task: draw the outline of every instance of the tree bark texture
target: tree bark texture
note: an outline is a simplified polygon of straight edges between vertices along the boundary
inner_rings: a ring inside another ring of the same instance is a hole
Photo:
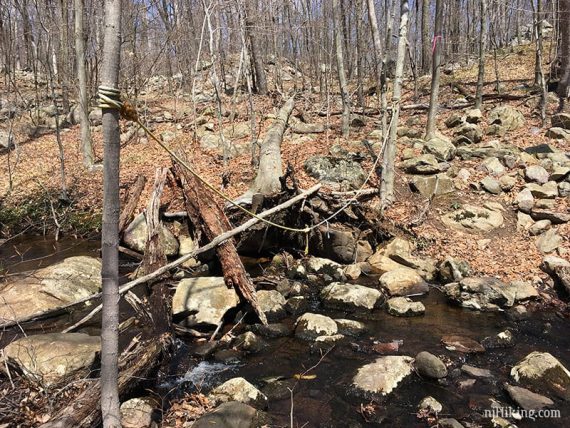
[[[430,107],[428,112],[428,116],[426,132],[426,140],[429,140],[435,136],[436,126],[436,121],[438,110],[438,102],[440,75],[440,69],[442,41],[443,0],[436,0],[436,10],[435,25],[433,43],[432,75],[430,95]]]
[[[570,0],[559,0],[559,19],[560,37],[561,41],[560,46],[561,76],[557,91],[562,100],[568,100],[570,97]]]
[[[480,109],[482,105],[483,89],[484,84],[485,66],[485,56],[487,33],[487,27],[486,23],[487,15],[487,7],[486,0],[480,0],[480,20],[479,51],[479,55],[478,76],[476,93],[475,106],[476,109]]]
[[[333,0],[332,4],[333,8],[335,42],[337,69],[343,109],[342,122],[342,133],[344,138],[348,138],[349,134],[350,118],[350,98],[345,68],[344,65],[343,38],[343,30],[342,23],[344,20],[341,10],[339,0]]]

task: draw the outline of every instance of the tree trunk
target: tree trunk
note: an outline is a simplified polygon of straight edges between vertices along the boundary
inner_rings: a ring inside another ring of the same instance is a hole
[[[335,38],[336,56],[337,68],[343,108],[342,123],[342,133],[344,138],[348,138],[349,134],[350,118],[350,98],[348,88],[346,73],[344,65],[344,59],[342,29],[342,18],[339,0],[333,0],[332,4],[333,8],[334,30]]]
[[[408,0],[401,0],[401,9],[399,35],[395,76],[394,80],[392,102],[392,117],[389,129],[389,135],[387,143],[384,148],[383,157],[381,183],[380,193],[382,210],[386,208],[394,201],[394,173],[396,153],[396,143],[400,106],[402,80],[407,41],[407,31],[409,11],[409,4]]]
[[[482,100],[484,80],[485,70],[485,56],[487,33],[486,17],[487,13],[487,9],[486,0],[480,0],[480,24],[479,55],[478,76],[476,93],[475,108],[480,109],[482,105]]]
[[[90,129],[87,80],[87,76],[85,64],[86,60],[85,55],[85,40],[83,19],[84,9],[84,0],[74,0],[75,16],[75,35],[76,67],[77,71],[79,102],[76,108],[80,116],[81,136],[81,142],[83,161],[86,168],[91,169],[94,163],[94,156]]]
[[[252,65],[255,75],[255,88],[257,93],[261,95],[266,95],[268,91],[266,76],[262,58],[259,48],[259,41],[254,29],[254,19],[253,21],[254,14],[253,7],[249,6],[246,11],[247,15],[245,21],[246,32],[250,42],[250,46]]]
[[[429,10],[430,0],[422,0],[421,30],[422,40],[422,73],[427,74],[429,70],[430,65],[431,51],[431,41],[429,38]]]
[[[570,96],[570,0],[559,0],[559,19],[560,37],[561,41],[560,46],[561,76],[557,91],[562,100],[562,106],[564,106],[565,102]]]
[[[104,146],[104,182],[102,244],[102,272],[103,304],[101,342],[101,408],[104,428],[121,428],[118,388],[118,363],[119,283],[118,260],[119,230],[119,168],[120,146],[119,109],[104,108],[102,114],[102,121]],[[119,78],[121,38],[121,0],[105,0],[105,29],[102,71],[102,85],[113,88],[118,88]]]
[[[146,212],[147,240],[145,248],[143,262],[140,270],[141,276],[146,275],[165,265],[167,261],[164,250],[160,232],[161,225],[159,216],[160,202],[168,170],[167,168],[158,168],[155,173],[155,179],[153,191],[148,204]]]
[[[375,9],[374,0],[367,0],[368,11],[368,15],[370,23],[373,41],[374,51],[376,78],[376,92],[380,98],[380,92],[382,89],[383,84],[382,73],[382,46]]]
[[[440,64],[441,56],[442,34],[443,0],[436,0],[436,11],[433,50],[432,71],[432,75],[430,97],[430,107],[428,112],[428,116],[426,132],[426,141],[434,137],[436,129],[436,118],[438,110],[438,100],[440,77]]]
[[[69,72],[70,68],[69,59],[69,30],[68,26],[69,20],[69,7],[68,0],[60,0],[61,23],[60,28],[60,47],[58,56],[60,60],[59,72],[59,81],[61,84],[62,99],[63,107],[63,113],[66,114],[70,112],[69,93]]]
[[[261,146],[258,173],[251,189],[251,193],[259,193],[267,195],[281,191],[281,184],[279,178],[282,174],[281,147],[282,138],[290,115],[294,107],[295,103],[294,97],[290,97],[286,102],[281,109],[264,139]]]

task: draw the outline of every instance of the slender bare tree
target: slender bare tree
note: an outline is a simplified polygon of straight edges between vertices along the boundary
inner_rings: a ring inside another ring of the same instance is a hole
[[[562,100],[562,108],[563,108],[567,99],[570,98],[570,0],[559,0],[559,12],[560,44],[560,49],[559,54],[561,62],[561,76],[557,90],[558,93]]]
[[[348,90],[348,86],[344,62],[342,20],[342,15],[339,0],[333,0],[332,4],[333,8],[334,29],[337,67],[343,110],[342,117],[342,131],[343,137],[348,138],[349,134],[350,120],[350,95]]]
[[[430,96],[430,100],[426,132],[426,140],[432,139],[435,135],[436,127],[436,119],[438,108],[438,99],[440,79],[441,46],[442,44],[442,29],[443,7],[443,0],[436,0],[436,9],[435,26],[432,51],[433,56],[432,63],[432,75]]]
[[[399,118],[402,81],[407,42],[407,34],[409,11],[409,4],[408,0],[401,0],[401,6],[399,36],[396,61],[396,68],[394,80],[392,100],[392,116],[391,123],[388,130],[389,134],[387,142],[384,148],[383,157],[380,193],[382,210],[386,208],[394,202],[394,186],[397,130]]]
[[[102,121],[104,145],[104,181],[102,239],[102,276],[103,298],[101,345],[101,408],[104,428],[121,428],[118,389],[118,364],[119,284],[118,257],[119,233],[118,227],[120,207],[119,196],[119,173],[120,145],[119,110],[115,108],[103,108]],[[105,0],[105,31],[101,77],[102,87],[118,88],[119,80],[121,40],[121,0]]]
[[[487,33],[487,27],[486,23],[487,15],[487,9],[486,0],[480,0],[480,23],[479,46],[479,53],[478,76],[476,92],[475,108],[480,109],[482,105],[482,98],[484,81],[485,69],[485,56]]]
[[[88,168],[92,168],[94,161],[94,156],[90,129],[89,116],[88,95],[86,65],[85,50],[84,17],[84,0],[74,0],[74,8],[75,24],[74,22],[75,36],[76,70],[77,75],[79,100],[77,108],[77,112],[79,113],[81,130],[81,142],[84,166]]]

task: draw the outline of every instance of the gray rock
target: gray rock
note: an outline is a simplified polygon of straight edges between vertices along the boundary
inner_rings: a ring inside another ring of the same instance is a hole
[[[102,110],[98,108],[89,112],[89,120],[91,125],[93,126],[97,126],[102,124]]]
[[[554,251],[562,245],[564,240],[560,235],[558,235],[555,229],[549,229],[537,238],[535,242],[538,249],[543,253],[549,253]]]
[[[415,302],[408,298],[404,297],[395,297],[387,300],[387,307],[388,313],[394,316],[417,316],[425,314],[425,306],[420,302]]]
[[[560,181],[564,180],[568,177],[570,176],[570,167],[566,166],[558,166],[553,169],[553,170],[549,178],[550,180],[555,181]]]
[[[489,157],[484,159],[480,166],[480,168],[492,175],[499,176],[505,172],[505,168],[497,157]]]
[[[443,418],[438,420],[438,424],[440,428],[464,428],[464,426],[455,419],[453,418]]]
[[[452,301],[464,307],[479,310],[496,310],[503,307],[509,307],[514,304],[515,292],[503,282],[493,277],[470,277],[462,280],[458,283],[451,283],[444,286],[442,290],[447,297]]]
[[[570,130],[570,114],[566,113],[558,113],[551,116],[551,123],[553,127],[559,127],[568,130]]]
[[[199,324],[204,324],[213,326],[217,326],[227,311],[232,308],[237,306],[239,302],[239,298],[234,290],[226,286],[223,277],[199,277],[195,278],[184,279],[178,283],[173,299],[172,306],[172,312],[174,317],[183,317],[188,313],[183,322],[188,326],[193,326]]]
[[[417,371],[419,375],[430,378],[437,379],[443,378],[447,376],[448,372],[446,367],[442,360],[436,356],[428,352],[423,351],[418,354],[415,359],[415,366]]]
[[[460,260],[456,260],[448,256],[439,266],[439,274],[440,278],[444,284],[446,283],[459,281],[466,277],[471,276],[471,268],[467,262]]]
[[[351,284],[335,282],[330,284],[321,291],[320,296],[325,306],[351,311],[362,310],[370,311],[375,307],[382,295],[380,291],[367,287],[355,284]]]
[[[255,423],[256,411],[253,407],[239,402],[228,402],[222,404],[212,412],[202,416],[192,424],[192,428],[210,428],[214,427],[219,428],[253,428],[258,425]]]
[[[570,182],[562,182],[558,183],[558,192],[560,197],[564,197],[566,198],[570,197]]]
[[[296,320],[295,336],[305,340],[314,340],[320,336],[331,336],[337,334],[338,330],[336,322],[329,317],[323,315],[310,313],[306,313]]]
[[[366,397],[371,398],[377,396],[384,396],[390,394],[401,382],[412,374],[413,370],[412,364],[413,360],[410,356],[384,356],[378,358],[373,362],[361,367],[353,379],[352,386],[357,394]]]
[[[285,298],[277,291],[273,290],[260,290],[256,292],[259,306],[260,310],[266,315],[268,321],[276,321],[281,319],[286,316],[285,306],[287,302]]]
[[[525,121],[523,114],[518,110],[508,105],[506,106],[499,106],[490,111],[488,117],[488,122],[490,125],[488,133],[503,136],[506,132],[515,130],[521,127]]]
[[[503,225],[504,219],[500,211],[499,206],[488,203],[483,207],[479,207],[471,205],[464,205],[459,209],[444,215],[441,219],[444,224],[455,229],[463,231],[478,231],[489,232]]]
[[[122,428],[151,428],[153,421],[153,412],[157,406],[151,397],[145,397],[141,398],[137,397],[138,398],[133,398],[122,403],[120,407]]]
[[[549,181],[549,174],[545,168],[539,165],[531,165],[525,168],[525,177],[528,181],[535,182],[540,184],[544,184]]]
[[[527,188],[520,191],[515,198],[514,202],[518,207],[521,211],[528,213],[533,207],[535,202],[534,197],[530,189]]]
[[[523,409],[528,410],[538,410],[550,407],[554,405],[554,403],[551,399],[547,397],[533,392],[525,388],[505,384],[505,388],[513,401],[517,403],[517,405]]]
[[[534,223],[534,221],[531,216],[520,211],[517,211],[517,230],[528,230]]]
[[[355,280],[359,278],[362,272],[360,267],[359,264],[352,264],[346,267],[345,266],[344,272],[345,276],[350,280]]]
[[[366,173],[358,162],[351,160],[325,156],[314,156],[307,159],[304,166],[307,173],[312,177],[324,182],[341,183],[345,183],[349,188],[356,189],[360,187],[364,182],[366,178]]]
[[[391,296],[405,296],[425,293],[429,291],[429,288],[427,284],[423,279],[415,270],[406,267],[402,268],[398,268],[391,271],[387,272],[380,276],[379,281],[381,286],[385,288]]]
[[[291,125],[291,131],[294,133],[303,134],[307,134],[324,133],[325,129],[324,125],[320,123],[304,123],[300,122]]]
[[[482,113],[480,109],[473,108],[475,109],[470,109],[466,111],[465,119],[466,117],[466,122],[475,124],[481,122],[482,120]]]
[[[235,401],[242,403],[251,405],[258,408],[263,408],[267,407],[267,398],[254,386],[245,379],[241,377],[237,377],[229,380],[212,390],[208,397],[214,404],[218,404]]]
[[[423,196],[427,198],[432,198],[433,196],[437,196],[453,192],[455,188],[453,181],[446,173],[440,173],[442,174],[428,175],[416,175],[412,176],[410,182],[412,189],[419,192]]]
[[[493,375],[490,370],[486,369],[478,368],[470,365],[464,364],[461,367],[461,371],[473,377],[478,378],[489,378],[493,377]]]
[[[266,338],[274,338],[285,337],[289,336],[293,333],[293,329],[287,324],[283,323],[271,323],[266,325],[260,324],[255,324],[248,328],[252,331]]]
[[[455,155],[456,151],[456,147],[449,141],[442,138],[435,137],[427,141],[424,145],[424,151],[430,154],[435,155],[438,160],[442,161],[449,161],[453,159]]]
[[[240,350],[242,350],[248,353],[255,353],[259,352],[264,349],[266,345],[263,340],[256,336],[253,332],[249,331],[242,334],[236,337],[233,342],[232,346]]]
[[[517,182],[516,178],[508,175],[503,175],[505,176],[500,177],[499,181],[501,189],[506,192],[512,190],[515,186]]]
[[[558,140],[562,140],[569,141],[570,139],[570,130],[565,129],[558,127],[553,127],[546,131],[546,137]]]
[[[454,114],[450,115],[445,121],[445,125],[449,128],[453,128],[458,126],[462,124],[463,122],[464,124],[463,119],[460,115]]]
[[[404,161],[401,166],[407,172],[413,174],[437,174],[446,171],[451,166],[445,162],[439,162],[435,156],[431,154],[424,154],[417,157]]]
[[[467,145],[476,144],[482,141],[483,134],[482,130],[475,124],[468,123],[463,125],[455,131],[455,137],[453,141],[457,145]]]
[[[534,236],[539,235],[545,232],[550,229],[552,223],[550,220],[546,219],[544,220],[540,220],[534,223],[529,229],[529,233]]]
[[[12,149],[15,145],[15,137],[13,133],[2,129],[0,129],[0,150],[5,150]]]
[[[488,176],[483,179],[480,183],[484,190],[488,192],[496,195],[501,193],[502,192],[502,188],[500,182],[490,176]]]
[[[561,364],[559,360],[549,353],[535,351],[528,355],[511,369],[511,375],[515,381],[549,391],[555,395],[567,401],[570,401],[570,372]]]
[[[515,342],[513,334],[508,330],[504,330],[506,331],[501,332],[496,335],[487,337],[482,340],[481,343],[485,349],[492,349],[509,348],[514,346]]]
[[[137,215],[124,231],[123,240],[126,246],[131,249],[140,253],[144,253],[147,240],[147,227],[145,214],[143,213]],[[178,254],[179,248],[179,244],[175,236],[165,227],[161,224],[160,229],[160,235],[165,254],[168,256],[173,256]]]
[[[92,336],[82,333],[50,333],[24,337],[16,340],[7,345],[3,351],[3,358],[6,363],[17,368],[30,380],[44,386],[50,386],[67,379],[71,376],[80,373],[84,376],[89,373],[97,355],[100,351],[100,336]]]
[[[558,195],[558,184],[554,181],[550,181],[542,185],[534,183],[527,184],[525,187],[529,190],[535,198],[539,198],[550,199],[556,198]]]
[[[441,403],[437,401],[434,397],[430,396],[427,396],[422,399],[418,406],[418,409],[426,411],[431,414],[436,414],[440,413],[443,409],[443,407]]]
[[[338,329],[338,333],[342,335],[348,336],[352,336],[357,337],[364,333],[367,329],[366,325],[362,322],[348,319],[335,319]]]
[[[296,315],[306,311],[309,305],[308,301],[305,297],[301,296],[293,296],[288,299],[286,304],[286,308],[289,313],[293,315]]]
[[[570,221],[570,213],[566,213],[549,210],[537,209],[533,208],[530,213],[532,218],[537,221],[546,219],[551,221],[554,224],[559,224],[566,223]]]
[[[456,335],[447,335],[442,337],[442,341],[448,350],[451,350],[464,353],[480,353],[485,352],[485,348],[481,344],[474,340],[470,338],[464,336]]]
[[[84,256],[68,257],[56,264],[38,270],[27,276],[5,283],[2,288],[0,303],[0,322],[13,321],[37,313],[63,306],[94,294],[101,290],[101,262],[96,258]]]

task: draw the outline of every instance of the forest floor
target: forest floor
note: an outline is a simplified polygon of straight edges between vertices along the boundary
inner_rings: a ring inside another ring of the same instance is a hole
[[[517,211],[512,207],[514,198],[525,184],[521,171],[514,171],[518,182],[512,190],[495,195],[470,186],[485,176],[480,167],[480,159],[464,161],[456,157],[451,163],[451,176],[463,167],[470,172],[470,178],[464,187],[444,196],[434,198],[421,225],[413,229],[418,239],[424,243],[419,249],[420,255],[442,260],[448,256],[468,261],[475,272],[511,280],[519,279],[536,280],[547,277],[539,267],[543,257],[526,230],[517,230]],[[17,134],[18,146],[16,151],[0,153],[0,207],[3,238],[8,238],[17,232],[52,229],[55,215],[63,230],[93,236],[99,232],[101,219],[102,171],[87,172],[82,163],[79,125],[63,129],[61,136],[65,159],[65,181],[71,201],[67,206],[57,202],[61,187],[58,145],[53,132],[34,138],[25,138],[23,133]],[[232,157],[225,166],[220,150],[205,148],[194,134],[193,108],[186,95],[170,96],[162,85],[151,86],[138,100],[145,105],[144,117],[157,135],[170,134],[169,146],[186,150],[193,165],[207,180],[233,198],[245,193],[256,173],[252,164],[250,132],[232,139],[231,144],[241,148],[242,154]],[[525,46],[501,53],[496,65],[492,56],[487,57],[485,93],[494,93],[497,73],[502,93],[528,96],[516,101],[489,100],[483,104],[483,122],[493,107],[509,104],[524,113],[525,122],[522,127],[498,139],[522,149],[544,143],[558,150],[569,152],[569,141],[547,138],[536,108],[539,98],[536,92],[531,92],[534,75],[534,58],[532,46]],[[286,131],[282,146],[283,165],[291,165],[301,188],[307,188],[318,181],[305,171],[304,162],[313,155],[328,154],[333,145],[339,145],[364,157],[362,165],[367,172],[372,164],[370,153],[361,142],[369,137],[378,126],[378,117],[368,116],[360,127],[351,127],[349,140],[341,138],[339,127],[340,115],[320,116],[318,112],[327,110],[327,95],[305,91],[300,93],[293,116],[301,117],[309,123],[323,123],[327,129],[324,133],[300,136]],[[123,201],[130,186],[140,173],[152,181],[156,167],[172,165],[168,153],[138,131],[122,142],[120,179]],[[468,233],[448,228],[441,221],[441,214],[449,211],[451,206],[468,203],[480,206],[489,201],[500,202],[504,207],[505,225],[491,234]],[[411,192],[405,174],[398,168],[396,203],[385,213],[385,221],[407,225],[423,211],[429,200]],[[464,98],[451,83],[458,82],[474,94],[478,66],[474,65],[443,74],[440,95],[441,106],[452,106]],[[282,102],[282,97],[274,93],[268,97],[254,96],[253,101],[259,140],[263,139],[273,116]],[[417,86],[410,80],[405,83],[402,105],[429,103],[429,77],[418,78]],[[421,132],[425,129],[426,111],[421,109],[403,109],[399,122]],[[232,107],[230,96],[224,98],[224,111],[237,111],[235,127],[250,125],[241,112],[248,111],[248,97],[239,95],[237,104]],[[218,128],[214,101],[197,104],[198,115],[216,135]],[[181,195],[167,187],[162,200],[166,211],[179,210],[182,206]],[[557,251],[560,256],[570,260],[570,225],[560,225],[558,233],[565,239]],[[451,137],[454,131],[444,125],[446,118],[463,110],[442,107],[437,120],[439,131]],[[102,160],[102,138],[100,126],[93,126],[93,137],[96,160]],[[33,88],[30,81],[23,78],[21,94],[30,95]],[[329,111],[339,111],[341,107],[335,95],[329,102]],[[152,187],[147,184],[138,209],[143,209]],[[559,198],[557,210],[568,211],[568,198]],[[377,107],[377,97],[373,95],[366,98],[367,107]],[[378,179],[374,173],[366,187],[377,187]],[[399,144],[399,165],[407,144]],[[132,128],[132,123],[122,122],[124,134]],[[496,136],[483,135],[483,143],[496,140]],[[223,118],[224,129],[231,126],[227,113]],[[9,161],[12,169],[11,178],[6,172]],[[548,113],[554,113],[554,106],[549,104]],[[325,184],[324,192],[335,189]],[[294,75],[288,85],[297,83]],[[15,129],[24,129],[23,121]]]

